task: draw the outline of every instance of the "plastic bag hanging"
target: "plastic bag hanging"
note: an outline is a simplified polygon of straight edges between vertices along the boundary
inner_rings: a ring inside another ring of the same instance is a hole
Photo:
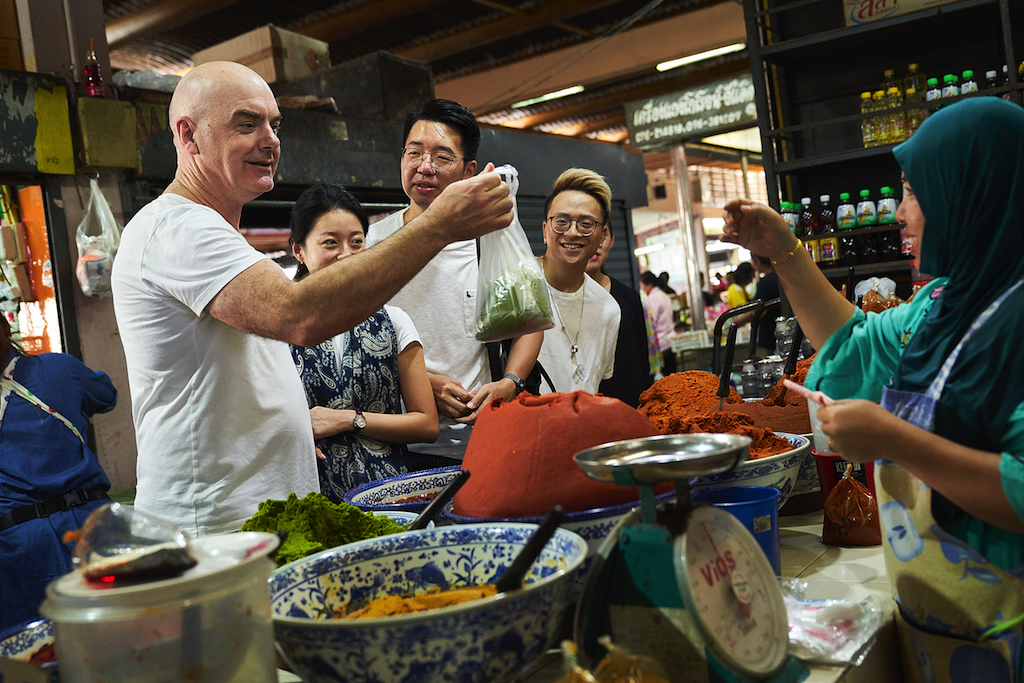
[[[119,245],[120,229],[116,222],[112,212],[95,179],[90,179],[90,197],[86,212],[76,231],[76,242],[79,254],[76,272],[80,285],[84,294],[95,297],[109,294],[111,290],[110,280],[112,264]]]
[[[482,236],[479,240],[480,252],[478,282],[478,301],[476,321],[476,338],[483,342],[497,341],[552,328],[554,324],[552,305],[545,278],[518,218],[518,212],[515,204],[518,185],[518,171],[509,164],[495,169],[509,186],[514,206],[514,218],[508,227]]]

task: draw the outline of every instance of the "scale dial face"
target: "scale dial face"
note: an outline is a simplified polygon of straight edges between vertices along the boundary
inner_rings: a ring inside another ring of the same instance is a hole
[[[773,676],[785,663],[788,644],[788,622],[783,596],[772,568],[753,535],[731,513],[709,506],[701,506],[692,511],[686,533],[675,539],[676,573],[685,607],[693,614],[707,638],[708,644],[719,660],[737,673],[755,678]]]

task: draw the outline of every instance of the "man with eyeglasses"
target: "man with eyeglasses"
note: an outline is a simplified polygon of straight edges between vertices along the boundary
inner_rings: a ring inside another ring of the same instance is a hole
[[[543,337],[542,332],[513,339],[503,370],[493,374],[486,347],[474,337],[477,302],[478,252],[476,239],[449,244],[388,302],[409,313],[422,340],[426,364],[441,421],[441,433],[434,444],[410,444],[407,465],[411,471],[460,463],[480,408],[496,398],[511,399],[524,388],[524,380],[533,368]],[[404,130],[404,145],[400,152],[400,166],[403,188],[411,201],[408,207],[372,225],[366,238],[370,247],[403,230],[404,226],[428,209],[449,184],[474,176],[480,135],[476,119],[465,106],[449,100],[435,99],[407,117]]]
[[[601,246],[607,227],[611,205],[611,189],[601,175],[586,169],[572,168],[559,175],[545,203],[544,241],[548,248],[540,260],[554,305],[556,315],[555,328],[546,332],[538,360],[550,376],[555,391],[568,392],[580,390],[596,394],[601,381],[612,377],[621,312],[613,296],[585,272],[587,264]]]

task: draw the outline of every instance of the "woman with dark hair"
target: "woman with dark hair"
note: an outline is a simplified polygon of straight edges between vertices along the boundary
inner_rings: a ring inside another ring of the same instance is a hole
[[[349,489],[366,482],[406,473],[404,444],[435,441],[439,432],[437,412],[425,367],[423,350],[411,320],[402,310],[388,305],[353,329],[313,347],[292,346],[292,353],[306,393],[316,442],[325,459],[319,461],[321,492],[338,503]],[[300,264],[295,278],[314,277],[316,272],[364,249],[369,218],[360,203],[341,186],[322,182],[307,189],[296,202],[290,218],[292,252]]]
[[[651,313],[652,323],[663,361],[662,372],[665,377],[677,371],[676,355],[671,351],[671,336],[674,331],[674,319],[672,301],[661,287],[661,279],[650,271],[644,271],[640,277],[640,286],[647,298],[647,302]]]
[[[878,313],[864,313],[835,290],[779,215],[765,206],[741,199],[726,205],[725,238],[770,258],[806,337],[819,352],[804,384],[839,400],[817,411],[831,451],[852,462],[875,461],[875,480],[887,571],[896,603],[895,620],[901,634],[906,681],[1010,683],[1024,680],[1024,356],[1019,350],[1024,331],[1024,232],[1024,110],[999,98],[979,97],[957,102],[932,114],[911,138],[892,149],[903,175],[903,200],[895,214],[921,271],[935,277],[906,304]]]
[[[733,272],[733,281],[729,286],[726,293],[726,302],[729,309],[735,308],[750,302],[750,298],[745,288],[754,280],[755,272],[753,266],[748,262],[744,262],[739,264]]]
[[[0,406],[0,631],[37,617],[47,583],[71,571],[71,546],[63,541],[64,532],[79,529],[92,511],[107,502],[110,483],[97,458],[84,441],[90,415],[110,411],[117,402],[117,392],[106,373],[92,371],[75,357],[61,353],[47,353],[36,356],[23,354],[12,345],[9,322],[0,314]]]

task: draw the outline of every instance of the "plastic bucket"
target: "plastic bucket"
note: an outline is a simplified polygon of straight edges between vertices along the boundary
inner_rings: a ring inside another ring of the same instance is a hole
[[[842,459],[842,455],[832,454],[823,454],[816,450],[811,450],[817,469],[823,504],[837,482],[841,480],[848,464],[853,466],[851,476],[866,486],[874,497],[875,494],[874,471],[874,462],[858,463],[851,463]]]
[[[749,486],[720,489],[709,489],[692,492],[692,501],[708,503],[727,511],[740,520],[753,535],[764,552],[776,575],[781,575],[780,541],[778,522],[778,500],[780,493],[777,489],[769,487]]]

